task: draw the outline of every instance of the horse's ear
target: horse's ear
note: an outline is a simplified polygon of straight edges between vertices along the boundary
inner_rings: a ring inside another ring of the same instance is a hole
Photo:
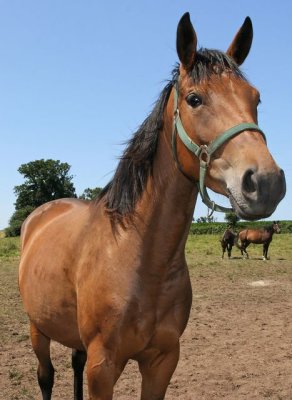
[[[253,36],[253,31],[252,22],[250,17],[246,17],[245,21],[235,36],[233,40],[226,53],[228,55],[239,65],[243,63],[247,56],[250,50],[252,42]]]
[[[190,70],[193,66],[195,61],[197,42],[197,38],[196,33],[194,29],[190,20],[190,16],[188,12],[182,16],[179,22],[177,29],[177,37],[176,41],[177,53],[181,63],[186,70]]]

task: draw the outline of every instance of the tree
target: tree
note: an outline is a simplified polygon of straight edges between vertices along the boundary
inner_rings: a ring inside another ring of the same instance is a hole
[[[49,201],[66,197],[76,197],[75,189],[72,182],[73,176],[69,174],[71,166],[66,163],[62,163],[58,160],[47,159],[49,160],[40,159],[24,164],[19,167],[18,172],[24,176],[25,180],[23,184],[14,187],[14,191],[17,197],[15,204],[15,212],[10,219],[9,226],[6,230],[6,236],[14,236],[19,235],[21,226],[26,217],[37,207]]]
[[[102,190],[102,188],[98,187],[94,187],[96,188],[86,188],[83,193],[79,196],[80,199],[87,200],[94,200],[99,194]]]
[[[195,221],[198,223],[211,223],[216,222],[216,218],[215,217],[211,215],[210,217],[209,215],[205,217],[200,217]]]
[[[34,208],[30,206],[26,206],[14,212],[9,221],[9,227],[5,229],[5,235],[9,237],[13,237],[21,235],[20,234],[21,226],[23,222],[34,209]]]
[[[227,213],[226,213],[224,218],[226,222],[234,228],[235,227],[237,223],[240,219],[234,212],[229,212]]]
[[[47,159],[49,160],[40,159],[42,160],[36,160],[20,166],[18,172],[24,176],[25,180],[24,184],[17,186],[15,186],[14,191],[17,197],[15,205],[16,210],[17,210],[29,205],[35,208],[49,201],[66,197],[76,197],[75,189],[72,182],[73,176],[69,175],[70,165],[66,163],[62,163],[58,160]]]

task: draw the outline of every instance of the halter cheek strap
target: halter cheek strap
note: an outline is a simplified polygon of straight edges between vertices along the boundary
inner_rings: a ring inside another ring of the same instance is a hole
[[[197,183],[202,200],[211,210],[211,215],[214,211],[225,212],[230,212],[234,209],[218,205],[213,201],[210,198],[206,189],[205,181],[207,170],[211,160],[211,157],[215,151],[227,141],[238,134],[244,131],[258,131],[266,141],[265,133],[254,123],[241,123],[225,131],[219,135],[208,145],[198,145],[189,137],[184,128],[179,114],[178,103],[178,82],[176,81],[174,88],[174,117],[172,139],[173,156],[180,171],[189,179],[193,180],[183,170],[177,156],[177,147],[176,142],[177,134],[186,147],[197,157],[199,158],[200,166],[199,181]]]

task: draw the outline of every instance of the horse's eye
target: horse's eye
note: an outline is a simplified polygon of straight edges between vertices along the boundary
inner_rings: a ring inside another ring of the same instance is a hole
[[[194,93],[190,93],[186,98],[187,103],[192,107],[195,108],[201,105],[202,104],[202,100],[201,97]]]

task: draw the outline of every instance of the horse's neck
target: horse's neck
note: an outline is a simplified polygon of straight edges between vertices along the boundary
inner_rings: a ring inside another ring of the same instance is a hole
[[[271,226],[266,228],[265,227],[265,231],[271,235],[271,237],[274,233],[275,232],[273,227]]]
[[[136,210],[138,216],[136,220],[143,237],[143,243],[149,243],[149,250],[159,258],[165,257],[168,261],[178,257],[184,253],[184,249],[193,215],[195,205],[198,192],[195,184],[187,179],[176,167],[171,151],[169,127],[165,123],[165,131],[161,132],[156,156],[154,161],[153,170],[153,175],[149,178],[146,189]]]

